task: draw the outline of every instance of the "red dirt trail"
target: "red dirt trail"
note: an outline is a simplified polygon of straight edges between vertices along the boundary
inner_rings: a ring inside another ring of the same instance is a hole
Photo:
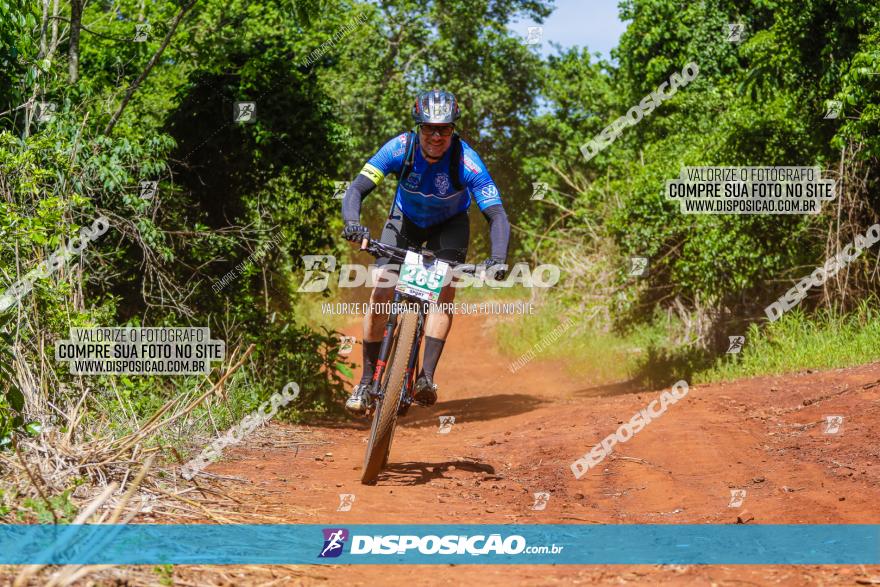
[[[567,375],[563,366],[537,358],[512,375],[507,367],[511,360],[496,352],[492,318],[459,316],[456,320],[437,372],[440,400],[432,409],[414,407],[399,423],[387,470],[373,487],[359,484],[368,430],[367,422],[302,428],[275,423],[232,450],[208,471],[243,480],[224,483],[222,490],[242,501],[239,512],[270,515],[278,522],[338,525],[362,523],[526,523],[531,524],[736,523],[738,516],[750,524],[880,523],[880,363],[827,371],[764,377],[710,385],[691,385],[688,394],[578,481],[568,466],[662,392],[638,390],[622,385],[595,386]],[[673,584],[678,585],[847,585],[880,583],[880,568],[855,566],[574,566],[429,565],[339,566],[175,567],[175,585],[435,585]],[[825,434],[827,415],[844,415],[841,433]],[[319,444],[277,447],[295,432]],[[552,494],[544,511],[532,510],[534,491]],[[438,434],[438,416],[456,416],[450,433]],[[356,495],[351,511],[337,512],[342,492]],[[747,490],[742,507],[729,507],[732,489]],[[359,344],[351,357],[360,364]],[[353,323],[347,334],[361,335]]]

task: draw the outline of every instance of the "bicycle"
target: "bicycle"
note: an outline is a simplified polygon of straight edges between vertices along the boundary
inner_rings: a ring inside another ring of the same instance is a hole
[[[433,251],[404,249],[366,238],[361,242],[361,249],[377,257],[387,257],[401,263],[397,282],[373,378],[367,391],[368,414],[372,413],[372,426],[361,479],[362,484],[371,484],[387,464],[398,416],[405,414],[414,401],[413,394],[419,351],[424,333],[424,321],[429,304],[437,302],[446,273],[451,267],[459,274],[475,274],[479,266],[439,260]],[[433,261],[426,265],[425,260]]]

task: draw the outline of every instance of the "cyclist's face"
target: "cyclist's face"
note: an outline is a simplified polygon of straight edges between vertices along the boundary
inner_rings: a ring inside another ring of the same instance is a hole
[[[448,124],[421,124],[419,134],[420,144],[424,154],[430,159],[440,159],[451,144],[453,126]],[[442,136],[442,133],[449,133],[449,136]]]

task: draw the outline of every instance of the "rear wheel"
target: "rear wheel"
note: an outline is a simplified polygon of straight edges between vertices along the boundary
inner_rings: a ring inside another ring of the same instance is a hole
[[[415,339],[418,322],[418,314],[414,312],[403,312],[400,317],[400,324],[394,350],[387,366],[388,372],[383,397],[377,401],[361,481],[365,484],[372,483],[387,463],[389,453],[397,418],[397,412],[406,376],[406,370]]]

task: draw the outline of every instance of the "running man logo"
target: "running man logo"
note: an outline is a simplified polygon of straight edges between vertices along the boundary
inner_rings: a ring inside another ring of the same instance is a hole
[[[549,188],[549,184],[545,182],[533,182],[533,193],[529,200],[536,200],[540,201],[543,200]]]
[[[738,354],[742,349],[744,345],[745,340],[745,336],[729,336],[729,347],[726,352],[728,354]]]
[[[350,185],[351,181],[334,181],[334,190],[333,199],[340,200],[344,198],[345,193]]]
[[[323,548],[318,558],[333,558],[338,557],[342,554],[346,540],[349,538],[349,530],[340,528],[326,528],[322,530],[324,537]]]
[[[525,40],[525,45],[530,46],[542,44],[541,43],[543,35],[543,26],[528,26],[527,29],[527,36]]]
[[[741,507],[743,503],[747,493],[745,489],[732,489],[730,501],[728,507],[732,508],[736,508]]]
[[[146,42],[151,29],[151,25],[147,23],[143,24],[135,24],[135,33],[134,42]]]
[[[742,37],[745,27],[742,23],[727,23],[727,42],[738,43],[742,41]]]
[[[156,194],[158,181],[140,181],[140,198],[145,199],[152,199]]]
[[[827,103],[827,109],[823,119],[837,119],[841,112],[843,105],[842,101],[838,100],[828,100]]]
[[[355,494],[339,494],[340,503],[336,511],[349,511],[352,509],[355,498]]]
[[[831,416],[826,416],[825,419],[826,420],[824,434],[836,434],[840,433],[844,421],[844,417],[839,415],[833,415]]]
[[[532,510],[539,511],[543,511],[546,507],[550,497],[550,493],[546,492],[536,492],[533,494],[535,499],[534,503],[531,508]]]
[[[341,356],[348,356],[352,351],[357,339],[353,336],[342,336],[341,338],[339,354]]]
[[[630,257],[630,267],[629,276],[640,276],[644,275],[648,265],[648,259],[644,257]]]
[[[455,416],[440,416],[439,419],[440,422],[438,432],[440,434],[448,434],[451,430],[454,424],[455,420]]]
[[[57,109],[57,104],[53,102],[38,102],[36,109],[36,118],[38,123],[46,123],[54,120]]]
[[[243,123],[251,123],[256,122],[256,106],[255,102],[248,101],[250,102],[234,102],[234,122]]]
[[[336,265],[336,260],[335,256],[329,255],[303,255],[302,258],[305,269],[305,274],[302,282],[297,291],[302,292],[314,293],[323,291],[328,287],[330,275],[335,269]]]

